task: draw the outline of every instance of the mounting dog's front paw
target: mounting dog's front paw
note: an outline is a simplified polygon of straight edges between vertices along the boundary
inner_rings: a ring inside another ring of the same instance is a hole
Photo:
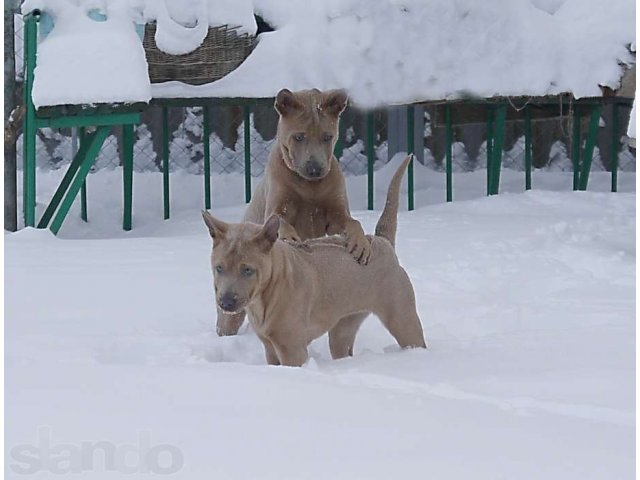
[[[278,233],[278,238],[282,240],[294,243],[298,243],[302,241],[300,237],[294,228],[289,224],[285,222],[281,221],[280,227]]]
[[[362,231],[358,233],[347,234],[347,247],[349,251],[358,262],[364,265],[368,263],[371,253],[371,246],[370,242]]]

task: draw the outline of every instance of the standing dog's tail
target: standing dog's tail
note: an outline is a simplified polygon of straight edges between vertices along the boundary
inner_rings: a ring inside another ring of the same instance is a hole
[[[405,171],[413,155],[408,155],[398,168],[393,177],[390,183],[387,195],[385,206],[376,226],[375,231],[375,235],[385,238],[395,247],[395,241],[397,226],[397,214],[399,206],[399,198],[401,182]]]

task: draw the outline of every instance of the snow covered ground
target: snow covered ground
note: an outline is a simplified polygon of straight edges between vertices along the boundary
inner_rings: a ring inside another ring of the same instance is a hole
[[[48,232],[29,229],[5,235],[6,403],[7,478],[24,478],[19,471],[67,473],[86,469],[78,478],[120,478],[106,467],[140,473],[178,470],[172,478],[199,479],[386,479],[390,478],[487,479],[630,479],[634,476],[635,399],[635,173],[620,173],[620,194],[607,193],[609,174],[592,173],[589,192],[570,192],[571,173],[534,171],[534,191],[523,193],[523,173],[503,170],[502,195],[486,198],[484,171],[454,175],[454,203],[444,204],[444,174],[417,169],[417,211],[399,213],[398,254],[413,282],[429,351],[398,351],[392,338],[373,317],[366,322],[357,339],[355,357],[332,362],[325,337],[312,344],[310,362],[303,368],[266,367],[261,343],[246,325],[236,337],[218,338],[214,331],[214,308],[208,258],[211,243],[200,217],[202,176],[172,174],[172,220],[162,222],[160,174],[136,174],[134,231],[121,232],[121,171],[92,174],[88,183],[90,225],[81,223],[76,206],[57,239]],[[213,178],[214,211],[225,219],[238,219],[242,211],[242,178]],[[348,190],[356,216],[371,232],[379,212],[366,212],[365,177],[350,177]],[[38,176],[40,212],[61,172],[52,172]],[[376,202],[379,209],[392,167],[376,172]],[[101,440],[113,464],[82,449]]]

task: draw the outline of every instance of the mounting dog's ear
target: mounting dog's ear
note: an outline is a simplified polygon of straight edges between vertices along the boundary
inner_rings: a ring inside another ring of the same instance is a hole
[[[267,220],[263,226],[262,230],[257,234],[256,239],[261,248],[268,252],[278,238],[278,233],[280,226],[280,217],[276,214],[272,214]]]
[[[283,117],[289,115],[294,112],[302,109],[302,105],[295,96],[294,93],[287,89],[283,89],[278,92],[276,97],[275,104],[275,108],[279,114]]]
[[[206,210],[202,210],[202,215],[204,222],[208,229],[211,236],[214,241],[220,240],[226,233],[228,229],[228,224],[222,221],[217,219],[210,214]]]
[[[325,93],[324,98],[321,105],[321,110],[333,116],[337,117],[343,112],[347,105],[348,99],[346,91],[341,89],[337,90],[332,90]]]

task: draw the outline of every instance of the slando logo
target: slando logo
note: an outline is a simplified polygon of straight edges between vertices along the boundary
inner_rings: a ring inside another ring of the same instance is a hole
[[[152,445],[150,431],[139,431],[136,444],[117,444],[106,440],[94,441],[83,441],[79,443],[52,443],[52,427],[44,426],[38,428],[36,444],[22,444],[13,446],[9,452],[11,460],[9,467],[14,473],[26,475],[44,471],[54,474],[74,474],[91,471],[104,471],[125,474],[145,474],[168,475],[176,473],[184,466],[184,457],[182,451],[177,446],[169,444]]]

